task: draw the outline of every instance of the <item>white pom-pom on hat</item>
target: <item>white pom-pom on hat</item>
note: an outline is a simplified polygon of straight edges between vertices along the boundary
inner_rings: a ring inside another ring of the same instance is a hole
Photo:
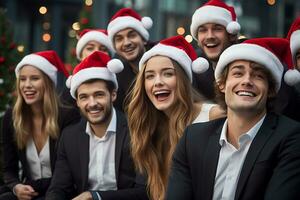
[[[67,88],[71,88],[71,83],[72,75],[71,75],[67,78],[66,83]]]
[[[150,29],[152,27],[153,23],[152,19],[149,17],[142,17],[142,20],[141,21],[143,25],[146,29]]]
[[[241,28],[240,24],[238,22],[234,21],[233,21],[229,23],[228,24],[226,27],[227,32],[234,35],[238,33],[239,33],[239,32]]]
[[[107,67],[110,72],[114,73],[118,73],[122,71],[124,67],[123,63],[118,59],[114,59],[110,60],[107,64]]]
[[[200,57],[198,58],[192,62],[192,68],[193,72],[197,73],[198,74],[204,73],[204,72],[208,70],[209,66],[209,62],[204,58],[202,57]]]
[[[287,71],[284,76],[284,81],[290,86],[292,86],[300,82],[300,72],[296,69],[291,69]]]

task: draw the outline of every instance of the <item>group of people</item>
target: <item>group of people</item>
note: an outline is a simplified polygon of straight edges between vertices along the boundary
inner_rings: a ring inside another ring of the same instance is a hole
[[[224,199],[238,200],[255,199],[300,199],[300,191],[296,189],[300,184],[300,113],[297,108],[300,104],[300,17],[295,20],[286,38],[256,38],[238,41],[238,35],[241,28],[237,20],[234,9],[220,0],[210,0],[195,11],[191,20],[191,33],[203,54],[199,58],[192,45],[181,36],[173,36],[154,43],[150,42],[148,30],[152,25],[151,18],[141,16],[131,8],[122,8],[111,19],[106,29],[82,30],[75,50],[79,62],[70,76],[66,71],[62,62],[55,52],[51,50],[26,55],[15,68],[17,98],[12,108],[7,110],[3,119],[1,140],[3,179],[5,184],[1,189],[0,200],[94,200],[135,199],[144,200],[211,199],[215,200]],[[66,77],[67,94],[74,100],[68,104],[63,103],[67,95],[59,96],[55,89],[58,73],[63,73]]]

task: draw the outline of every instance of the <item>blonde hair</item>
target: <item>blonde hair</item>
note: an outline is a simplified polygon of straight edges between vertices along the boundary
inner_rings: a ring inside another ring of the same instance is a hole
[[[134,87],[126,98],[128,121],[129,128],[131,136],[131,150],[133,159],[136,167],[139,172],[147,176],[147,189],[151,200],[159,200],[164,199],[170,167],[171,157],[177,144],[187,125],[192,123],[197,114],[193,109],[193,103],[196,102],[202,101],[202,97],[193,89],[188,77],[180,66],[176,62],[172,60],[176,72],[177,80],[175,95],[177,96],[173,105],[174,105],[170,115],[173,118],[169,118],[161,111],[157,110],[147,96],[144,85],[145,79],[144,74],[146,63],[138,74]]]
[[[42,108],[41,112],[43,117],[42,122],[42,126],[43,132],[49,136],[54,139],[58,138],[59,131],[58,120],[58,107],[60,103],[55,89],[55,85],[49,77],[41,71],[42,76],[44,83],[43,88],[44,90]],[[18,149],[22,149],[26,146],[28,138],[31,134],[33,123],[31,116],[32,116],[32,112],[29,105],[26,104],[22,96],[19,85],[20,85],[20,80],[17,76],[16,83],[16,87],[17,97],[13,109],[13,124],[15,132],[15,137]]]

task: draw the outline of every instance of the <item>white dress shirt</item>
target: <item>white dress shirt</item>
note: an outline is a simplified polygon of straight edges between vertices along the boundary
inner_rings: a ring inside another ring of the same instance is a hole
[[[90,186],[89,190],[99,190],[103,191],[110,190],[117,190],[116,176],[115,171],[115,153],[116,133],[116,129],[117,123],[116,112],[113,108],[112,114],[112,118],[104,136],[100,138],[95,135],[92,130],[89,123],[87,122],[86,130],[86,134],[90,135],[90,140],[89,155],[90,153],[89,166],[88,181]]]
[[[28,164],[30,172],[31,177],[34,181],[35,180],[43,178],[48,178],[52,177],[51,167],[50,156],[49,137],[49,135],[44,146],[40,152],[38,155],[38,153],[32,137],[29,138],[27,143],[26,150],[26,157]]]
[[[249,131],[241,135],[238,140],[239,144],[239,148],[237,149],[231,144],[227,141],[227,119],[224,123],[219,141],[221,147],[215,179],[214,192],[213,196],[213,200],[234,200],[237,185],[242,167],[246,156],[253,140],[261,126],[266,116],[263,116],[261,120],[256,123]]]

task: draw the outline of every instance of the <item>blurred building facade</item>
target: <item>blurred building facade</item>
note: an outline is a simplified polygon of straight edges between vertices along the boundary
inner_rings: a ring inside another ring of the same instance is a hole
[[[138,11],[142,16],[150,16],[153,20],[153,27],[150,31],[151,36],[151,40],[159,40],[179,33],[189,37],[190,32],[189,29],[192,14],[195,10],[206,2],[206,0],[42,0],[2,0],[0,6],[7,9],[7,15],[14,25],[14,36],[16,41],[24,46],[25,53],[49,49],[55,49],[63,59],[65,55],[67,42],[69,36],[68,32],[74,22],[78,19],[78,14],[85,2],[92,3],[93,19],[96,28],[105,28],[111,16],[119,9],[123,7],[131,7]],[[225,2],[234,6],[238,16],[239,21],[242,26],[241,34],[247,37],[256,37],[273,36],[284,37],[287,33],[289,26],[296,17],[300,15],[300,1],[288,0],[281,1],[277,0],[225,0]],[[47,10],[46,14],[41,14],[39,10],[41,6],[45,6]],[[50,34],[45,36],[45,33]]]

